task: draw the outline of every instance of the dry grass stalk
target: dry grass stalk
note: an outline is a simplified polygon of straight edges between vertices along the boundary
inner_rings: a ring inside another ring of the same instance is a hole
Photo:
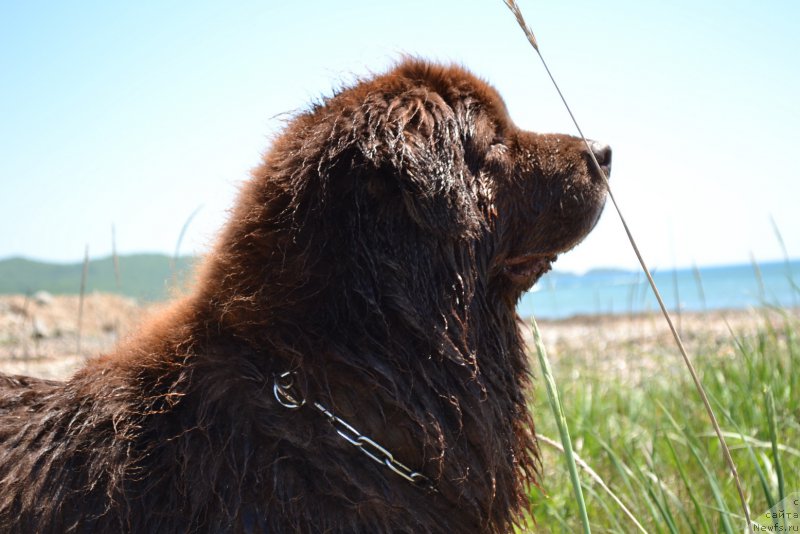
[[[550,79],[557,91],[586,147],[593,164],[606,183],[609,196],[621,222],[635,254],[646,276],[679,350],[690,373],[722,448],[724,458],[730,470],[735,482],[747,523],[747,529],[752,534],[752,523],[748,504],[743,490],[738,472],[712,407],[702,384],[682,341],[681,337],[674,324],[652,276],[643,258],[611,189],[607,177],[601,168],[565,98],[547,65],[532,32],[526,22],[515,0],[503,0],[513,13],[528,40],[536,51]]]
[[[119,262],[119,258],[117,253],[115,225],[112,223],[112,256],[115,279],[116,292],[121,293],[121,279]],[[115,338],[119,339],[120,322],[119,317],[116,317],[114,321],[114,328]]]
[[[85,253],[81,278],[79,302],[78,319],[77,332],[76,353],[81,354],[81,341],[83,321],[83,311],[86,286],[86,281],[88,276],[89,258],[89,248],[87,243],[85,249]]]
[[[115,225],[112,224],[112,256],[114,272],[116,289],[119,291],[121,288],[121,278],[120,273],[119,258],[117,253],[116,244],[116,238]]]

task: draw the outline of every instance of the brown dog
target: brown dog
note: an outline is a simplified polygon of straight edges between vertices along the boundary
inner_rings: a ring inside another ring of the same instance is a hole
[[[408,60],[387,74],[355,85],[292,120],[243,189],[231,218],[200,273],[195,291],[115,351],[90,363],[65,383],[0,375],[0,532],[47,532],[363,532],[464,533],[509,531],[526,500],[524,487],[537,475],[538,455],[526,398],[529,369],[514,307],[520,295],[548,270],[556,255],[573,247],[592,229],[603,207],[606,190],[579,138],[526,132],[514,127],[496,90],[462,69]],[[610,164],[610,150],[595,143],[593,148],[602,166]]]

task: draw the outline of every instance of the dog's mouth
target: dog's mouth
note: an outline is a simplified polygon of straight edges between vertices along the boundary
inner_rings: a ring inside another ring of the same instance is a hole
[[[504,271],[506,275],[511,281],[517,285],[525,287],[530,287],[543,275],[552,269],[552,264],[557,258],[557,254],[529,254],[508,259],[504,263]]]

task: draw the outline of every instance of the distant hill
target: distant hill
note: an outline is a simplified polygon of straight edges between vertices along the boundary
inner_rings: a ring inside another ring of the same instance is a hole
[[[89,262],[86,292],[95,291],[117,293],[145,300],[161,300],[167,298],[176,280],[180,284],[185,280],[196,258],[187,256],[178,258],[173,274],[172,258],[162,254],[133,254],[119,257],[120,275],[120,286],[116,282],[112,257],[93,260]],[[77,294],[80,290],[82,263],[59,264],[34,261],[22,258],[12,258],[0,261],[0,294],[25,294],[42,290],[55,294]]]
[[[609,276],[624,275],[628,275],[632,273],[638,273],[638,271],[632,271],[627,269],[615,268],[593,268],[584,273],[584,276]]]

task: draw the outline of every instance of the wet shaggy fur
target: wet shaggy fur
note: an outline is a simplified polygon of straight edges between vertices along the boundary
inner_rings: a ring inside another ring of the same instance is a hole
[[[229,220],[199,274],[195,290],[111,353],[93,360],[65,382],[0,375],[0,532],[100,532],[445,533],[508,532],[526,503],[525,488],[538,471],[537,448],[526,400],[529,370],[514,306],[520,295],[547,269],[556,255],[574,246],[593,227],[604,203],[604,184],[589,168],[586,150],[575,137],[529,133],[514,126],[496,90],[464,70],[408,59],[386,74],[356,84],[293,118],[243,188]],[[435,492],[416,487],[360,453],[309,405],[293,411],[278,405],[271,391],[275,375],[295,370],[297,387],[308,400],[322,403],[432,481]]]

